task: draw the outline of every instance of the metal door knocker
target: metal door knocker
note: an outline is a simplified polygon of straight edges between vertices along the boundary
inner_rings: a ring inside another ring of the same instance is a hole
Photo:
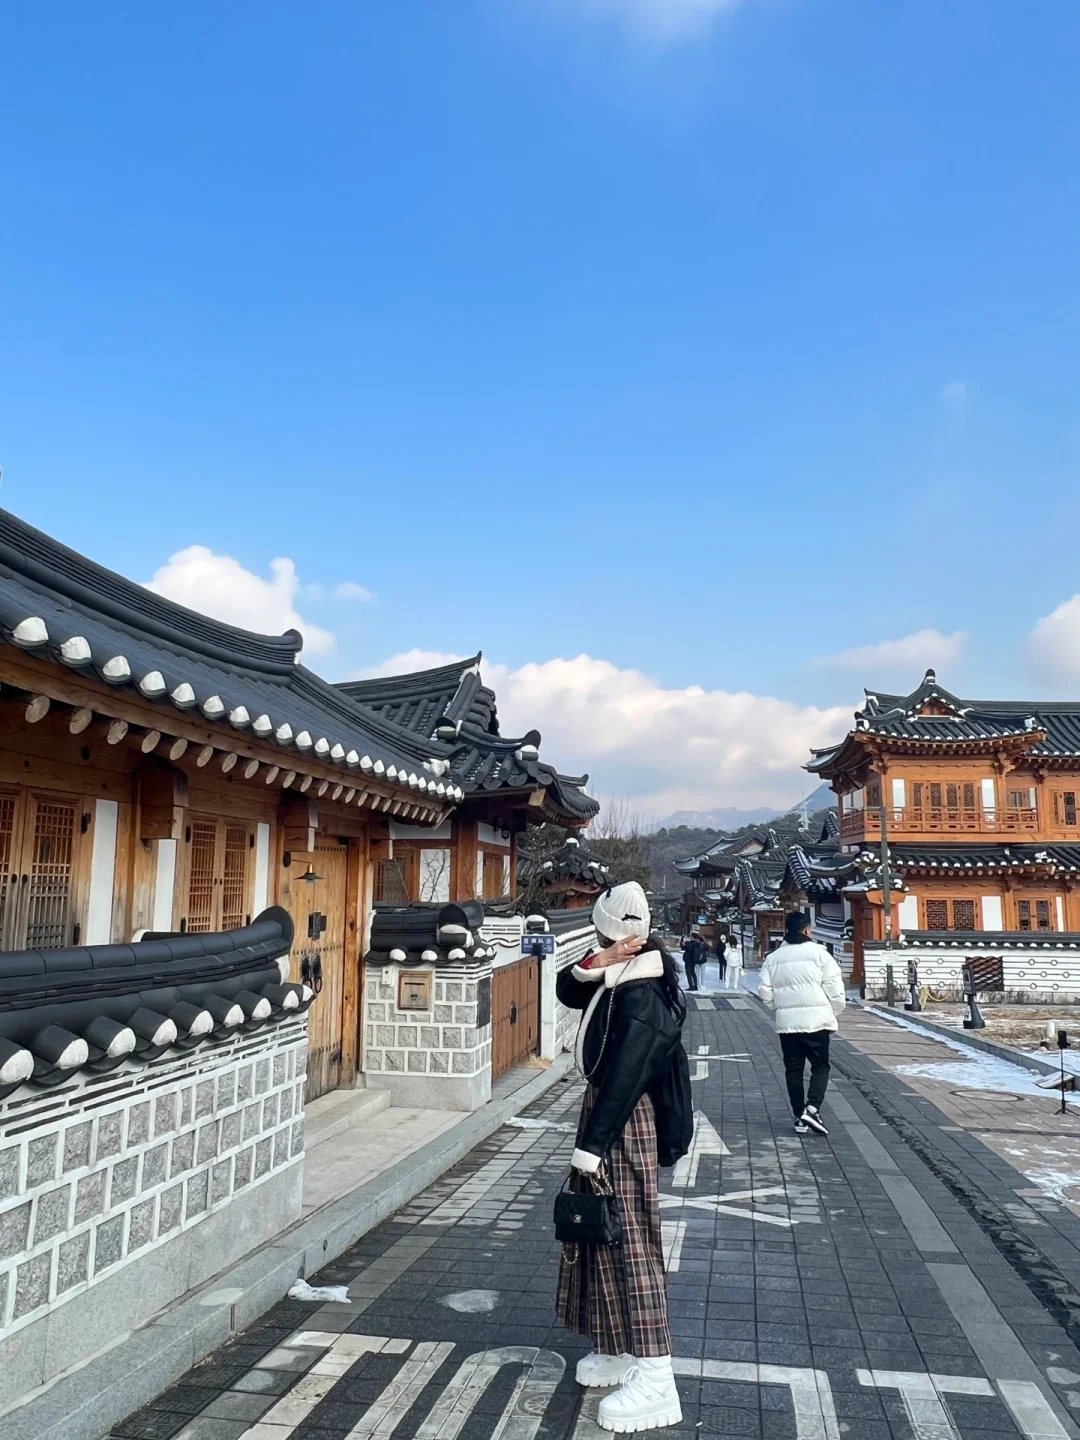
[[[512,1002],[509,1014],[509,1022],[512,1026],[516,1024],[518,1016],[518,1010],[516,1004]]]
[[[305,952],[301,958],[301,981],[312,989],[315,995],[319,994],[323,986],[323,979],[321,961],[319,954],[315,952]]]

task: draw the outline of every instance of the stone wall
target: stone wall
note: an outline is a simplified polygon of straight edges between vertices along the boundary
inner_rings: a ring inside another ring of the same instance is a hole
[[[183,1056],[171,1052],[156,1061],[79,1079],[45,1093],[24,1088],[0,1104],[0,1410],[101,1347],[103,1341],[135,1326],[299,1217],[307,1019],[299,1018]]]
[[[366,981],[364,1071],[373,1087],[390,1090],[393,1105],[435,1109],[472,1110],[487,1102],[491,1093],[490,964],[459,962],[409,973],[432,976],[432,1006],[425,1011],[397,1009],[398,965],[370,970]],[[478,1026],[481,1008],[487,1008],[487,1023]]]

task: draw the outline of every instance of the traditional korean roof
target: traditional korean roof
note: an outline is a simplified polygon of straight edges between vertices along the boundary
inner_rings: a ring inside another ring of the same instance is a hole
[[[518,739],[500,736],[494,692],[482,684],[479,670],[481,654],[416,674],[343,683],[335,688],[377,719],[425,740],[430,753],[448,766],[447,775],[469,796],[543,793],[542,813],[536,817],[580,826],[598,813],[599,803],[584,792],[589,776],[568,777],[539,759],[540,733],[533,729]]]
[[[0,640],[120,691],[132,691],[161,710],[163,730],[168,728],[168,714],[186,714],[231,733],[247,736],[280,750],[282,770],[309,760],[342,774],[343,783],[354,773],[360,789],[365,778],[442,806],[462,798],[456,782],[436,776],[425,764],[432,752],[422,738],[375,715],[298,663],[302,640],[295,630],[276,637],[251,633],[190,611],[89,560],[0,509]]]
[[[1080,950],[1080,933],[1056,931],[927,931],[904,930],[900,942],[900,948],[953,948],[963,951],[986,950],[999,952],[1004,949],[1025,950],[1029,949]],[[885,941],[867,940],[863,943],[867,950],[882,951],[885,947]]]
[[[79,1071],[96,1074],[156,1059],[168,1050],[187,1051],[280,1022],[307,1009],[314,997],[308,987],[286,983],[294,925],[286,910],[272,906],[243,929],[220,933],[151,937],[135,943],[0,953],[0,1099],[24,1084],[46,1088],[59,1085]]]
[[[416,903],[399,907],[376,905],[372,919],[370,947],[365,959],[368,964],[380,966],[395,964],[406,966],[488,964],[495,955],[495,950],[482,939],[481,930],[486,918],[482,901],[470,900],[451,904],[430,904]]]
[[[908,696],[867,691],[863,707],[855,712],[855,727],[839,744],[814,751],[807,770],[830,777],[865,758],[865,737],[879,737],[894,747],[923,746],[975,750],[1003,744],[1028,756],[1052,760],[1072,761],[1080,758],[1080,701],[1014,701],[961,699],[939,685],[934,671],[928,670],[921,684]]]
[[[411,674],[375,678],[342,683],[337,688],[395,724],[430,739],[438,735],[447,740],[455,740],[462,726],[499,736],[495,693],[481,682],[480,672],[481,652],[473,657]]]
[[[1036,867],[1072,873],[1080,871],[1080,843],[1054,845],[1024,844],[953,846],[924,846],[897,844],[890,845],[890,856],[893,867],[899,870],[915,869],[947,872],[974,871],[1010,871]]]
[[[610,885],[610,867],[606,857],[590,850],[574,836],[569,836],[563,845],[533,871],[532,865],[522,865],[522,878],[536,878],[546,884],[555,884],[561,882],[576,882],[581,887],[598,889]]]
[[[672,861],[672,867],[677,873],[688,875],[703,873],[733,873],[742,858],[761,853],[777,841],[775,832],[763,830],[736,838],[724,837],[700,853],[682,860]]]

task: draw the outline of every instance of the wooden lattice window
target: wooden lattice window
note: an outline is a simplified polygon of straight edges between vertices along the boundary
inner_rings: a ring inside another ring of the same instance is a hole
[[[935,931],[955,930],[960,931],[972,931],[976,929],[976,904],[974,900],[958,899],[954,900],[940,899],[925,900],[925,929]]]
[[[254,842],[254,834],[250,826],[230,824],[223,819],[192,818],[188,831],[188,878],[186,915],[182,917],[182,928],[192,934],[240,928],[250,921],[250,855]]]
[[[225,831],[222,894],[222,909],[221,928],[225,930],[239,928],[244,925],[248,906],[248,858],[250,851],[249,831],[243,826],[227,826]]]
[[[1017,901],[1018,929],[1022,931],[1042,930],[1047,931],[1055,929],[1050,899],[1023,899]]]
[[[943,787],[939,782],[929,783],[929,801],[931,808],[938,809],[942,808],[943,800]]]
[[[213,928],[216,837],[217,822],[194,820],[191,824],[188,901],[186,927],[187,932],[202,933],[210,932]]]
[[[72,891],[76,806],[74,802],[57,802],[38,800],[34,806],[33,834],[28,883],[25,944],[28,949],[61,947],[71,942],[72,927]]]
[[[395,858],[381,860],[377,863],[375,877],[375,902],[391,904],[409,904],[416,896],[416,875],[415,852],[411,850],[402,850]]]
[[[882,803],[882,789],[880,779],[874,779],[869,781],[866,790],[866,803],[868,808],[879,808]]]
[[[975,918],[975,902],[971,900],[959,900],[952,901],[952,929],[960,931],[972,931],[976,929]]]
[[[1055,824],[1071,827],[1075,827],[1077,823],[1077,792],[1072,790],[1054,792],[1053,800]]]
[[[944,900],[929,900],[925,902],[926,918],[926,930],[940,931],[949,929],[949,917],[948,902]]]

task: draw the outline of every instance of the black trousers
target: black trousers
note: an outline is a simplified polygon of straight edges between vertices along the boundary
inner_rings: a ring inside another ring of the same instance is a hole
[[[830,1071],[829,1052],[831,1031],[824,1030],[816,1032],[780,1034],[780,1039],[785,1068],[785,1077],[792,1109],[797,1118],[801,1116],[807,1104],[819,1109],[826,1093]],[[807,1062],[810,1066],[810,1080],[808,1093],[804,1093],[804,1069]]]
[[[684,960],[684,968],[686,973],[689,991],[698,991],[698,962],[688,961]]]

